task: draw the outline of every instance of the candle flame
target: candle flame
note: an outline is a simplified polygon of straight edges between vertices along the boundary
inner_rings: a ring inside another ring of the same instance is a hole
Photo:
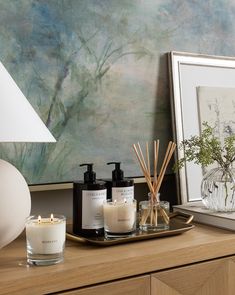
[[[38,219],[38,223],[41,223],[41,216],[39,214]]]
[[[114,200],[114,205],[116,205],[117,201],[118,200]]]
[[[125,197],[124,199],[124,203],[127,203],[127,199]]]
[[[54,220],[54,215],[52,213],[50,217],[51,222],[55,221]]]

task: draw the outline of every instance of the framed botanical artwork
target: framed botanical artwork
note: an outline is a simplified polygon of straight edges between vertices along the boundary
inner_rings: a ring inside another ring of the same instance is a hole
[[[203,122],[207,122],[211,126],[215,128],[216,135],[221,139],[228,134],[230,135],[235,133],[235,58],[231,57],[216,56],[179,52],[174,51],[169,53],[169,65],[172,95],[172,110],[174,137],[178,146],[181,141],[195,135],[199,135],[202,129]],[[205,171],[198,165],[188,161],[179,172],[177,177],[178,191],[182,203],[201,200],[201,195],[200,188],[203,175]],[[184,151],[177,149],[177,159],[184,157]]]

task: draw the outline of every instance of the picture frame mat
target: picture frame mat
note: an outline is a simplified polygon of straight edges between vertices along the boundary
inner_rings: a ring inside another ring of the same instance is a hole
[[[214,56],[172,51],[168,54],[169,60],[169,65],[171,89],[171,100],[172,114],[174,138],[178,146],[182,140],[186,139],[193,135],[199,135],[200,125],[199,127],[199,122],[196,87],[200,86],[219,87],[234,87],[235,83],[235,58],[230,57]],[[177,173],[177,186],[180,202],[184,203],[201,200],[200,190],[200,186],[202,178],[202,168],[199,166],[189,162]],[[177,149],[176,160],[182,158],[185,153],[181,150]]]

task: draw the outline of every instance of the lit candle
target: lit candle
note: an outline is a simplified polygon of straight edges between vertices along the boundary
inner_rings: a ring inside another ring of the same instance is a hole
[[[58,216],[51,214],[50,218],[43,218],[39,215],[38,217],[32,216],[27,219],[26,226],[27,252],[28,262],[35,264],[50,264],[48,263],[42,263],[45,262],[51,261],[51,263],[57,263],[63,259],[63,253],[65,241],[66,223],[64,216]]]
[[[104,202],[103,211],[104,209],[104,228],[106,236],[119,236],[132,233],[135,231],[136,227],[136,200],[125,200],[125,198],[123,202],[118,202],[115,200],[112,202],[108,200]]]

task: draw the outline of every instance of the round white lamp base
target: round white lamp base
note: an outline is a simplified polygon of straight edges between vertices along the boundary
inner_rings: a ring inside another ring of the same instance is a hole
[[[30,215],[31,205],[31,199],[29,189],[27,184],[24,178],[20,172],[12,165],[4,160],[0,160],[0,249],[12,241],[24,230],[26,218]]]

